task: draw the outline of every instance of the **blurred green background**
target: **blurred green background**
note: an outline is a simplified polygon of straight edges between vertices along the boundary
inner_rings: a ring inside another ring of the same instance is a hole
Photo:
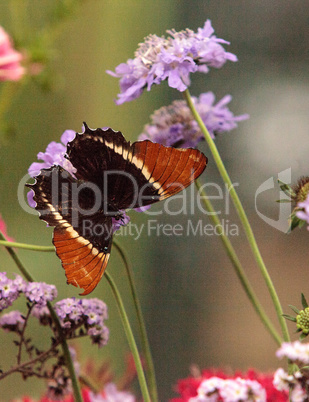
[[[138,43],[149,33],[163,35],[166,29],[198,29],[209,17],[218,36],[232,42],[228,49],[239,57],[239,63],[228,63],[220,70],[192,76],[191,92],[195,95],[212,90],[220,100],[226,93],[234,96],[229,108],[236,114],[249,113],[251,118],[231,133],[219,136],[216,141],[220,152],[247,211],[263,255],[279,294],[285,312],[289,313],[288,304],[300,306],[300,292],[308,296],[308,232],[296,230],[289,236],[267,224],[257,214],[255,208],[255,192],[263,182],[273,176],[275,181],[279,172],[291,168],[293,183],[299,176],[308,174],[309,80],[309,10],[307,1],[272,0],[194,1],[110,1],[86,0],[56,29],[57,36],[50,46],[52,60],[46,73],[51,91],[44,91],[31,81],[22,88],[5,118],[14,128],[14,132],[2,140],[0,151],[0,211],[7,224],[9,235],[21,242],[50,245],[52,233],[36,216],[28,214],[21,208],[17,199],[17,186],[39,151],[44,151],[49,142],[59,140],[63,131],[70,128],[80,132],[83,120],[92,128],[107,126],[122,131],[127,139],[135,140],[155,109],[182,97],[165,83],[145,93],[137,100],[117,107],[113,101],[118,91],[118,80],[104,73],[133,56]],[[187,376],[191,364],[198,364],[201,368],[218,367],[230,370],[254,368],[265,371],[274,369],[280,365],[275,356],[276,345],[265,330],[246,297],[217,236],[173,237],[148,235],[145,231],[137,242],[130,236],[118,236],[118,240],[126,249],[132,263],[147,325],[158,381],[160,400],[165,401],[175,395],[173,389],[177,379]],[[30,37],[46,25],[51,11],[57,2],[50,0],[0,1],[0,25],[17,38]],[[108,359],[118,376],[124,369],[124,360],[128,347],[114,301],[104,278],[91,296],[102,298],[109,306],[110,343],[99,351],[86,340],[79,343],[80,360],[84,363],[90,355],[99,363]],[[59,291],[59,298],[78,296],[78,289],[66,285],[65,276],[59,260],[54,254],[18,251],[19,256],[37,280],[55,284]],[[244,236],[240,234],[232,238],[245,268],[267,310],[277,326],[276,318],[267,292]],[[43,392],[44,384],[31,379],[24,383],[18,375],[12,375],[0,383],[0,399],[4,401],[26,394],[38,397]],[[123,267],[117,251],[113,250],[108,268],[120,287],[135,330],[136,323]],[[272,219],[278,219],[279,207],[275,202],[280,196],[276,186],[258,197],[258,210]],[[8,367],[13,361],[16,352],[9,334],[1,333],[0,351],[1,367]],[[193,216],[159,215],[158,223],[186,224],[187,220],[209,222],[198,212]],[[209,165],[201,180],[222,184],[206,145],[200,147],[209,158]],[[231,223],[240,224],[232,209],[226,214],[223,200],[213,201],[222,217]],[[1,271],[16,272],[16,268],[3,248],[0,252]],[[133,223],[141,224],[152,218],[143,214],[131,213]],[[32,336],[41,346],[45,342],[40,329],[32,327]],[[23,309],[23,303],[19,302],[13,307]]]

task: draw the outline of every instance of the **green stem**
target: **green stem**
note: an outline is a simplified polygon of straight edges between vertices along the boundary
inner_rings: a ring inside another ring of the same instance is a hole
[[[62,349],[65,359],[66,363],[72,383],[73,390],[75,402],[83,402],[83,401],[79,384],[75,371],[70,352],[69,351],[68,345],[62,330],[60,322],[50,302],[48,302],[47,306],[58,331],[59,337],[61,341]],[[35,282],[35,280],[31,274],[27,270],[24,266],[15,252],[10,246],[6,246],[7,250],[21,272],[26,279],[31,282]],[[4,236],[0,230],[0,240],[6,240]]]
[[[242,224],[252,251],[267,286],[274,305],[281,328],[284,341],[289,341],[290,339],[287,326],[286,321],[282,315],[283,313],[279,299],[269,274],[263,260],[257,244],[251,227],[238,195],[228,174],[215,144],[195,107],[188,89],[184,92],[184,96],[193,115],[205,137],[207,143],[213,156],[219,171],[223,180],[227,185],[233,202]]]
[[[8,241],[0,240],[0,245],[6,246],[7,247],[11,247],[29,250],[34,251],[49,252],[53,252],[55,251],[55,247],[53,246],[44,246],[32,245],[23,243],[13,242]]]
[[[75,372],[74,365],[69,349],[68,344],[63,333],[61,325],[57,315],[50,302],[47,302],[47,306],[50,312],[52,318],[55,324],[61,341],[62,349],[63,353],[70,376],[72,382],[72,386],[74,397],[75,402],[83,402],[83,399],[81,393],[80,385],[77,377]]]
[[[127,256],[124,250],[114,238],[113,244],[117,249],[124,263],[129,281],[129,283],[138,321],[141,339],[142,350],[146,361],[147,368],[146,372],[146,376],[148,381],[150,393],[152,397],[153,402],[158,402],[158,397],[156,381],[155,372],[151,351],[147,334],[145,323],[143,317],[141,306],[137,293],[134,280],[134,275],[132,270]]]
[[[210,214],[209,214],[214,224],[219,230],[219,235],[229,257],[231,261],[237,275],[242,285],[244,290],[253,306],[256,312],[259,316],[261,320],[272,336],[277,344],[281,346],[282,339],[273,325],[259,301],[249,281],[234,249],[227,235],[225,234],[220,221],[205,191],[200,184],[199,180],[196,180],[195,183],[197,188],[199,192],[202,196],[202,199],[206,209]]]
[[[149,402],[151,401],[142,365],[136,343],[133,334],[126,312],[119,292],[112,278],[109,273],[105,270],[105,276],[110,286],[116,301],[117,305],[122,321],[125,332],[134,360],[137,372],[137,374],[141,390],[143,396],[144,402]]]

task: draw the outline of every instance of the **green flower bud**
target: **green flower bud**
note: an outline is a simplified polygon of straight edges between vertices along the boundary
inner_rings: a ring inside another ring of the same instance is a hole
[[[299,311],[299,313],[296,317],[296,325],[299,331],[306,335],[309,334],[309,307],[308,307],[303,310]]]

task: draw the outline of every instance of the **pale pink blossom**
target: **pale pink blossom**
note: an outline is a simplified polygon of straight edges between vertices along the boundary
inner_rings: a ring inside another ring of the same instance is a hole
[[[11,40],[9,36],[0,25],[0,81],[19,81],[24,74],[26,70],[22,67],[20,63],[23,58],[22,54],[13,48]]]

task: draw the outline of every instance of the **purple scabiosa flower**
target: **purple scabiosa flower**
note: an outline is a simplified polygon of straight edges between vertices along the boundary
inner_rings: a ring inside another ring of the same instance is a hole
[[[196,147],[199,142],[204,140],[204,136],[200,129],[189,108],[184,100],[176,100],[171,105],[158,109],[151,117],[151,123],[145,126],[143,133],[139,136],[139,140],[149,139],[162,145],[186,148],[189,147]],[[249,117],[246,113],[235,117],[226,105],[231,101],[232,97],[228,94],[215,104],[215,96],[212,92],[202,93],[199,97],[192,98],[196,108],[213,139],[219,133],[229,131],[237,127],[237,122],[247,119]]]
[[[38,159],[44,162],[35,162],[30,165],[28,172],[31,177],[35,177],[39,174],[41,169],[48,168],[54,165],[58,165],[62,167],[74,176],[76,170],[71,163],[64,156],[66,152],[66,147],[68,143],[74,139],[76,132],[72,130],[66,130],[61,137],[61,144],[53,141],[49,144],[44,152],[39,152],[37,156]],[[28,203],[30,207],[34,208],[36,204],[33,198],[34,193],[31,189],[27,194]]]
[[[55,286],[53,285],[49,285],[43,282],[29,282],[25,289],[24,293],[26,297],[30,302],[35,303],[41,306],[46,306],[47,302],[53,301],[56,296],[57,298],[57,290]]]
[[[21,79],[25,72],[25,69],[21,66],[20,62],[22,61],[23,57],[21,53],[16,51],[11,44],[11,40],[9,36],[0,25],[0,81],[17,81]]]
[[[120,93],[116,102],[118,104],[133,100],[139,97],[142,93],[144,89],[150,90],[153,84],[159,84],[166,79],[169,86],[183,92],[190,84],[190,73],[199,72],[207,73],[210,67],[217,68],[221,68],[227,60],[235,62],[238,58],[233,54],[225,51],[222,44],[228,45],[228,42],[215,36],[210,20],[206,20],[203,28],[199,28],[197,33],[189,29],[178,32],[174,30],[168,30],[167,32],[170,36],[166,38],[155,35],[149,35],[139,46],[135,53],[135,57],[117,66],[115,72],[107,71],[107,73],[115,77],[120,78]]]
[[[73,174],[77,171],[73,166],[68,160],[64,158],[66,151],[66,147],[68,143],[74,139],[76,132],[72,130],[66,130],[61,137],[61,144],[54,141],[50,143],[47,147],[45,152],[39,152],[37,156],[38,159],[44,162],[35,162],[31,164],[28,170],[29,176],[33,177],[39,174],[41,169],[48,168],[54,165],[58,165],[66,169],[69,173]]]
[[[16,310],[15,310],[1,316],[0,319],[0,327],[8,331],[18,332],[22,330],[25,320],[20,311]]]
[[[14,301],[18,298],[21,292],[23,292],[26,286],[26,282],[17,274],[14,280],[8,278],[5,272],[0,272],[0,311],[5,309],[12,305]]]

